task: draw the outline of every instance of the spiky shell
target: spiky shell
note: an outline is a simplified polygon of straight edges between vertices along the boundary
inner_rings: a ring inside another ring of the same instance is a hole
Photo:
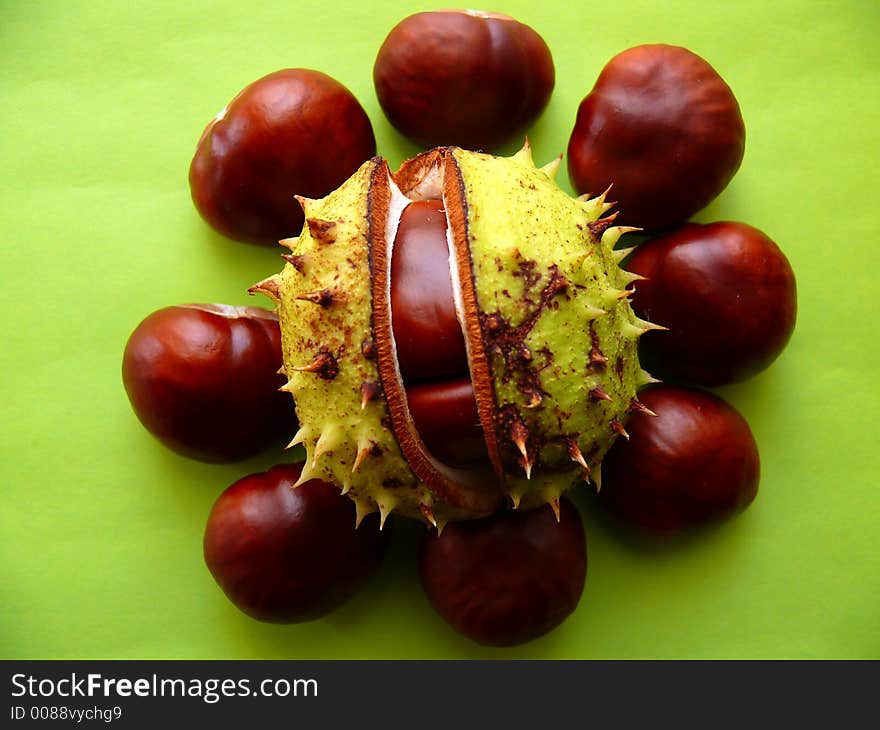
[[[552,180],[558,161],[536,169],[527,143],[522,151],[510,159],[442,147],[406,162],[393,177],[384,161],[374,157],[337,190],[322,200],[301,200],[308,222],[299,238],[281,242],[293,250],[282,272],[254,286],[278,302],[285,370],[301,426],[292,443],[303,443],[308,457],[301,481],[317,477],[335,483],[356,501],[359,516],[378,509],[384,518],[392,510],[436,524],[491,514],[506,497],[522,508],[557,502],[560,494],[580,479],[597,481],[601,460],[637,404],[636,389],[648,376],[639,368],[636,340],[651,324],[636,319],[629,305],[627,286],[633,278],[619,268],[614,244],[625,229],[612,227],[604,197],[571,200]],[[494,472],[469,472],[447,468],[429,455],[413,426],[397,364],[390,319],[390,261],[396,225],[407,202],[442,195],[449,222],[450,265],[478,408]]]
[[[350,179],[323,200],[299,199],[306,213],[306,225],[298,238],[281,242],[292,250],[281,273],[253,288],[276,299],[282,330],[283,363],[288,382],[284,387],[294,397],[300,426],[290,445],[303,444],[308,456],[298,483],[317,477],[338,485],[357,505],[358,521],[377,508],[385,515],[397,506],[409,513],[423,501],[430,506],[430,494],[421,487],[401,454],[393,431],[386,427],[390,415],[381,388],[372,329],[372,315],[369,208],[374,180],[388,177],[385,161],[374,159],[364,164]]]
[[[630,276],[619,267],[612,248],[626,229],[611,226],[613,219],[600,217],[611,207],[603,195],[593,199],[572,200],[553,180],[553,170],[535,168],[528,144],[515,157],[506,159],[456,150],[452,154],[459,170],[466,204],[470,267],[476,295],[481,339],[486,352],[487,377],[473,377],[487,391],[477,401],[487,409],[483,422],[492,421],[508,494],[514,503],[529,506],[555,501],[574,481],[598,474],[602,458],[614,439],[621,434],[641,377],[636,340],[650,325],[635,318],[628,301]]]

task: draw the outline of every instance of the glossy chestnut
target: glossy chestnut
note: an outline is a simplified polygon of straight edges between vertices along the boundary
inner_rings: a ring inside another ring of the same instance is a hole
[[[488,456],[483,432],[479,420],[473,386],[469,376],[458,379],[413,385],[406,388],[408,405],[417,430],[428,450],[436,459],[450,466],[459,467],[469,467],[479,464],[488,464]]]
[[[241,610],[255,619],[276,623],[294,623],[316,619],[334,610],[354,595],[374,573],[380,564],[388,541],[388,524],[380,531],[376,514],[371,515],[355,529],[355,505],[334,486],[319,480],[307,481],[294,489],[293,485],[300,476],[302,464],[286,464],[244,477],[223,492],[211,510],[204,535],[204,559],[212,575],[229,599]]]
[[[293,404],[289,394],[277,391],[286,380],[277,373],[282,361],[279,324],[275,313],[256,307],[237,307],[215,304],[191,304],[160,309],[143,320],[128,339],[123,356],[122,373],[124,386],[135,413],[143,425],[166,446],[187,457],[209,462],[231,462],[250,456],[276,443],[280,446],[297,425]]]
[[[323,73],[307,69],[285,69],[268,75],[247,86],[210,122],[200,138],[188,173],[193,202],[201,216],[220,233],[232,239],[251,243],[274,245],[281,239],[298,235],[304,222],[303,212],[293,195],[319,199],[335,189],[376,152],[375,140],[369,119],[358,101],[346,87]]]
[[[713,394],[677,386],[658,385],[640,392],[640,401],[658,415],[636,414],[627,424],[630,440],[618,439],[603,460],[601,499],[610,512],[626,524],[650,531],[669,533],[722,520],[746,508],[754,499],[758,490],[760,467],[757,447],[747,422],[732,406]]]
[[[639,316],[666,326],[669,330],[650,332],[641,341],[640,351],[649,370],[664,377],[677,378],[704,385],[718,385],[744,380],[769,366],[785,348],[795,327],[797,307],[796,279],[787,258],[773,241],[756,228],[737,222],[718,222],[705,225],[689,224],[671,233],[641,245],[625,264],[625,268],[648,278],[636,283],[632,303]]]
[[[509,140],[537,118],[547,105],[554,86],[555,72],[551,53],[541,36],[528,26],[508,16],[471,10],[445,10],[418,13],[404,19],[388,35],[378,53],[374,67],[374,82],[379,102],[392,125],[403,134],[426,148],[453,144],[469,149],[491,149]]]
[[[391,297],[392,323],[401,375],[408,382],[431,380],[462,375],[468,372],[464,338],[454,305],[446,231],[447,223],[441,200],[411,202],[403,211],[395,238],[391,268]]]
[[[537,638],[559,625],[577,606],[585,583],[587,564],[586,542],[580,515],[568,500],[561,499],[558,523],[550,506],[528,511],[508,511],[481,520],[458,522],[447,525],[440,536],[428,532],[420,547],[419,572],[422,585],[433,607],[457,631],[481,644],[497,646],[513,646]]]
[[[656,232],[681,223],[712,201],[727,185],[742,163],[745,141],[745,128],[737,100],[728,85],[708,62],[685,48],[666,45],[640,45],[618,54],[604,67],[591,92],[581,102],[568,147],[568,168],[573,187],[579,192],[598,194],[613,184],[611,195],[621,210],[619,221]]]

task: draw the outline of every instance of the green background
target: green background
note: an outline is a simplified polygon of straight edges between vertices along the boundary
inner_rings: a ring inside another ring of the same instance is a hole
[[[745,160],[733,183],[697,220],[741,219],[766,231],[787,253],[799,279],[798,329],[782,358],[748,383],[720,390],[750,421],[763,458],[759,498],[745,514],[717,528],[664,545],[627,540],[599,515],[587,490],[576,496],[587,526],[591,568],[577,613],[549,636],[512,650],[483,649],[456,635],[434,614],[420,590],[415,570],[416,525],[398,524],[390,558],[368,588],[337,613],[307,626],[271,626],[249,620],[226,601],[202,563],[201,540],[205,517],[222,488],[287,456],[271,453],[235,466],[211,466],[186,460],[164,449],[140,427],[126,400],[119,373],[124,342],[140,320],[157,307],[191,301],[254,303],[244,289],[280,266],[279,252],[225,241],[201,222],[190,203],[186,171],[197,139],[206,122],[244,85],[276,68],[310,66],[335,76],[356,93],[374,123],[379,149],[394,166],[417,150],[390,128],[377,105],[371,82],[372,59],[390,27],[425,4],[301,2],[0,2],[0,286],[2,419],[0,425],[0,658],[56,658],[851,657],[880,657],[880,490],[878,468],[877,217],[880,155],[880,3],[865,2],[495,2],[489,9],[510,13],[542,33],[554,54],[558,82],[550,106],[530,132],[536,160],[545,161],[565,149],[578,103],[612,55],[637,43],[662,42],[685,45],[707,58],[729,82],[740,102],[748,132]]]

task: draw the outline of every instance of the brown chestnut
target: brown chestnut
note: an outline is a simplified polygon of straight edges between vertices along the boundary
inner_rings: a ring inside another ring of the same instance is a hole
[[[417,431],[431,454],[446,465],[457,467],[466,467],[489,462],[483,431],[479,419],[473,386],[469,376],[452,380],[412,385],[406,388],[407,401]]]
[[[446,231],[447,221],[441,200],[411,202],[403,211],[395,238],[391,268],[391,296],[392,322],[398,360],[402,376],[408,382],[430,380],[467,374],[468,368],[464,338],[454,305]]]
[[[620,207],[620,221],[655,232],[683,222],[714,199],[725,188],[738,169],[744,155],[745,129],[737,100],[727,84],[708,62],[685,48],[667,45],[640,45],[618,54],[604,67],[591,92],[581,102],[568,148],[568,168],[573,187],[579,192],[598,194],[613,184],[612,195]]]
[[[293,195],[320,198],[334,190],[366,160],[375,155],[376,145],[370,121],[358,101],[346,87],[325,74],[310,69],[285,69],[268,75],[247,86],[210,122],[200,138],[189,172],[192,199],[201,216],[220,233],[232,239],[251,243],[275,245],[282,238],[298,235],[304,222],[303,212]]]
[[[374,82],[379,102],[392,125],[405,136],[426,147],[454,144],[469,149],[492,149],[509,140],[536,119],[548,103],[555,81],[555,72],[551,54],[545,42],[533,29],[509,16],[472,10],[445,10],[418,13],[403,19],[388,35],[378,53],[374,67]]]
[[[664,377],[677,378],[704,385],[719,385],[744,380],[769,366],[785,348],[795,327],[797,306],[796,280],[788,260],[776,244],[762,232],[746,224],[733,222],[718,222],[705,225],[691,224],[641,245],[625,264],[625,268],[648,278],[636,283],[632,303],[639,316],[668,327],[668,331],[652,331],[641,340],[640,351],[649,370]]]
[[[565,498],[560,501],[559,522],[549,506],[527,511],[508,511],[483,519],[448,524],[440,536],[428,532],[420,547],[419,572],[422,585],[432,606],[457,631],[481,644],[497,646],[513,646],[537,638],[558,626],[577,606],[584,587],[587,567],[587,553],[582,521],[576,508]]]
[[[125,347],[122,366],[123,384],[135,413],[143,425],[166,446],[188,457],[208,462],[231,462],[250,456],[283,439],[296,429],[296,420],[292,398],[277,390],[286,380],[277,373],[282,361],[279,324],[275,313],[256,307],[238,307],[216,304],[192,304],[163,308],[151,314],[134,330]]]
[[[247,476],[227,488],[214,504],[207,522],[204,538],[204,559],[212,575],[229,599],[241,610],[255,619],[276,623],[292,623],[312,620],[331,612],[354,595],[374,573],[380,564],[388,541],[388,525],[380,531],[376,514],[370,515],[355,529],[356,510],[352,501],[339,493],[338,488],[320,480],[310,480],[293,489],[303,464],[277,465],[265,472]]]
[[[648,530],[667,533],[718,521],[744,509],[754,500],[758,489],[760,467],[757,447],[747,422],[732,406],[713,394],[677,386],[659,385],[643,390],[639,396],[642,403],[658,415],[636,414],[627,423],[630,440],[618,439],[603,460],[600,499],[614,515],[627,524]]]

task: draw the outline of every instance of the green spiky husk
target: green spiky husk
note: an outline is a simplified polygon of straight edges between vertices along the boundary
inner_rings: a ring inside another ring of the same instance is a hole
[[[560,189],[545,170],[534,168],[528,146],[512,158],[499,158],[452,148],[438,151],[445,170],[444,195],[463,290],[469,286],[476,306],[465,329],[470,340],[471,371],[491,454],[503,475],[497,489],[523,508],[557,502],[559,495],[577,481],[599,479],[601,459],[622,428],[644,375],[638,364],[636,338],[648,325],[634,317],[624,291],[631,278],[619,268],[612,248],[624,229],[609,227],[604,198],[573,200]],[[399,405],[392,415],[385,397],[375,351],[376,329],[373,249],[387,221],[377,220],[376,191],[389,193],[389,173],[383,160],[370,160],[341,187],[320,201],[302,201],[308,222],[299,238],[283,242],[294,251],[283,271],[261,288],[278,301],[285,369],[301,426],[292,443],[303,443],[308,456],[301,481],[317,477],[336,484],[356,502],[359,516],[378,509],[384,517],[392,511],[438,524],[481,515],[447,504],[418,477],[400,449]]]
[[[309,221],[296,242],[297,267],[288,262],[281,273],[279,313],[285,369],[289,379],[286,388],[293,395],[301,427],[294,440],[304,445],[308,457],[300,481],[315,477],[336,484],[356,502],[359,516],[378,510],[385,514],[396,508],[411,514],[419,514],[419,504],[431,502],[430,494],[421,486],[400,452],[394,433],[388,427],[389,413],[381,393],[364,403],[364,383],[379,385],[380,379],[375,359],[369,350],[373,342],[368,238],[371,189],[378,175],[388,175],[384,162],[372,160],[364,164],[346,183],[321,201],[303,201]],[[296,369],[309,367],[326,352],[334,359],[337,373]],[[325,305],[299,297],[329,289],[331,301]],[[326,231],[321,222],[332,224]]]
[[[583,201],[570,198],[543,170],[535,168],[527,147],[511,159],[457,150],[453,153],[464,184],[472,269],[494,392],[497,437],[507,476],[506,485],[511,498],[526,508],[554,500],[574,482],[598,474],[602,457],[618,435],[614,425],[625,423],[641,372],[637,352],[637,336],[641,332],[624,293],[628,282],[611,252],[621,231],[596,222],[610,206],[601,198]],[[584,458],[587,470],[572,458],[572,444]],[[523,440],[524,450],[514,442]]]

